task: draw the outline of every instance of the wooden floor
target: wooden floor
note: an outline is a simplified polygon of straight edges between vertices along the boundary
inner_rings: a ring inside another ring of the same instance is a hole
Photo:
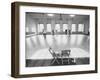
[[[25,50],[26,54],[25,52],[26,63],[26,67],[47,66],[61,65],[76,65],[89,64],[89,57],[87,58],[88,57],[81,58],[77,56],[81,56],[81,54],[86,56],[90,54],[89,48],[90,48],[89,46],[90,42],[89,35],[81,34],[74,34],[69,36],[67,35],[46,35],[44,38],[44,35],[38,35],[26,37],[25,46],[26,50],[25,48],[26,52]],[[71,63],[71,62],[68,64],[67,62],[63,64],[61,63],[61,59],[59,59],[60,64],[57,64],[56,62],[53,64],[51,64],[52,60],[52,55],[50,55],[50,53],[48,51],[49,46],[50,48],[51,46],[54,50],[59,52],[60,51],[66,49],[71,49],[72,54],[71,55],[73,58],[75,55],[76,59],[76,63]],[[77,49],[79,50],[76,50]]]

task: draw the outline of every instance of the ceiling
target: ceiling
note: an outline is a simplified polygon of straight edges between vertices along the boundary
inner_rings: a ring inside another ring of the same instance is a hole
[[[43,23],[44,21],[48,23],[52,22],[50,21],[52,20],[56,22],[57,23],[61,22],[62,21],[63,23],[67,23],[70,19],[73,23],[85,23],[83,22],[87,20],[88,22],[89,20],[89,15],[77,15],[73,14],[76,16],[72,17],[70,15],[72,14],[53,14],[53,16],[48,16],[48,13],[39,13],[27,12],[26,14],[26,18],[29,17],[33,19],[39,21],[37,22]]]

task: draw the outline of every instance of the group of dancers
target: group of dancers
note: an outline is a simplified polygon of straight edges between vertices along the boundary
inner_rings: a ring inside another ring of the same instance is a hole
[[[71,30],[67,29],[64,31],[64,35],[65,34],[70,36],[71,34]],[[42,30],[44,31],[42,32],[44,37],[45,39],[47,34],[46,30]],[[52,30],[51,35],[53,35],[57,34],[57,30]]]

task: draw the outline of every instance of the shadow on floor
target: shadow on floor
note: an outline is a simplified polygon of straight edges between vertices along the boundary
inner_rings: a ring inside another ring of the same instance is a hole
[[[42,66],[40,67],[45,66],[56,66],[69,65],[78,65],[89,64],[90,60],[89,62],[89,58],[78,58],[72,59],[74,58],[71,58],[67,59],[63,59],[63,63],[61,59],[58,59],[59,64],[55,61],[56,62],[52,63],[53,59],[46,59],[38,60],[26,59],[26,67],[38,67]],[[74,62],[74,60],[75,60],[75,61]]]

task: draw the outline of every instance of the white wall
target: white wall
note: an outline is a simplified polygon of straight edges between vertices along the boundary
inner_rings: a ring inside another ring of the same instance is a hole
[[[33,27],[35,30],[36,28],[36,23],[34,19],[31,19],[33,18],[29,15],[27,15],[26,18],[26,28],[27,26],[26,30],[28,28],[29,31],[27,32],[32,32]]]
[[[86,19],[84,23],[85,27],[84,30],[85,34],[88,34],[89,28],[89,21],[87,20]]]
[[[14,1],[16,0],[13,0],[1,0],[0,5],[0,11],[1,9],[0,14],[0,65],[1,63],[0,68],[0,80],[17,80],[15,79],[10,77],[10,71],[11,65],[10,67],[11,63],[10,65],[11,61],[10,62],[11,54],[11,2]],[[98,64],[99,69],[99,73],[97,74],[89,74],[73,75],[67,75],[61,76],[45,77],[33,78],[29,78],[17,79],[20,80],[100,80],[100,54],[98,55],[99,61],[98,59],[99,66]],[[83,5],[94,6],[92,5],[97,6],[99,7],[99,10],[100,10],[100,0],[17,0],[15,1],[27,1],[34,2],[49,3],[64,4]],[[100,36],[100,27],[98,27],[98,32]],[[100,44],[100,37],[98,37],[98,44]],[[98,17],[100,22],[100,12],[100,11],[99,12],[99,16]],[[99,24],[98,26],[100,26],[100,23]],[[98,53],[100,52],[100,48],[99,51]],[[100,47],[100,45],[98,45],[99,47]]]

